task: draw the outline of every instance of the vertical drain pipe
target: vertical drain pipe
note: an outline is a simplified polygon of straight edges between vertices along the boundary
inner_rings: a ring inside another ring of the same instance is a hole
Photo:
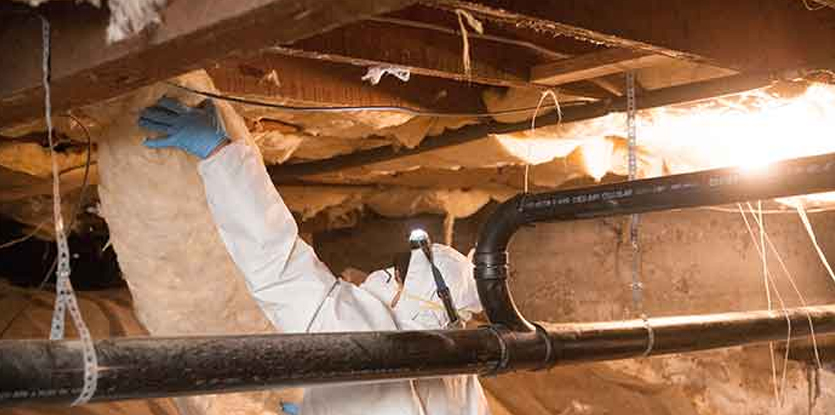
[[[546,352],[542,357],[543,365],[550,367],[563,352],[563,333],[555,333],[527,320],[516,307],[507,280],[509,272],[508,244],[517,230],[524,225],[540,222],[565,221],[738,202],[815,193],[835,189],[835,153],[783,161],[770,166],[766,172],[748,173],[738,168],[725,168],[587,188],[537,194],[520,194],[500,205],[485,223],[479,236],[474,257],[474,274],[481,302],[489,321],[506,337],[524,337],[528,340],[526,348],[533,344]],[[506,364],[497,371],[511,367],[521,349],[511,340],[502,361]]]

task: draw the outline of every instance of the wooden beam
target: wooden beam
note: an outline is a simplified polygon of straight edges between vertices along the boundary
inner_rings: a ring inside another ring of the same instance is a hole
[[[621,72],[648,67],[667,62],[671,58],[642,51],[618,48],[614,48],[598,52],[582,55],[532,67],[531,72],[531,82],[546,85],[557,85],[603,77]]]
[[[252,95],[274,97],[297,104],[343,106],[402,106],[415,109],[439,112],[476,112],[485,110],[481,98],[484,87],[478,84],[468,84],[440,78],[413,75],[408,83],[389,76],[384,77],[377,86],[361,80],[367,68],[333,62],[272,54],[265,54],[257,57],[227,60],[216,66],[207,69],[219,91],[237,95]]]
[[[792,69],[799,66],[827,64],[834,56],[831,39],[835,39],[835,10],[825,9],[812,13],[805,8],[802,1],[790,0],[763,1],[759,0],[643,0],[623,1],[597,0],[541,0],[537,1],[487,0],[464,1],[456,0],[439,0],[432,3],[436,6],[447,9],[465,9],[483,19],[504,21],[554,34],[589,40],[615,47],[634,49],[736,70],[769,71]]]
[[[107,12],[90,7],[49,3],[44,11],[52,24],[53,109],[57,112],[111,98],[149,84],[201,67],[209,67],[215,62],[234,53],[248,53],[270,46],[291,43],[370,16],[395,10],[412,4],[416,0],[202,0],[198,1],[173,1],[162,13],[163,24],[129,40],[109,45],[105,42],[105,32],[108,22]],[[41,38],[39,20],[23,15],[13,15],[0,28],[0,49],[4,54],[3,75],[0,79],[0,126],[7,126],[37,118],[42,113],[41,60]]]

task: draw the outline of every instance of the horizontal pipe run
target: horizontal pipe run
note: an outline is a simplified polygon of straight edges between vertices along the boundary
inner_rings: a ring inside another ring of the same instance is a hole
[[[503,204],[487,222],[480,235],[476,253],[504,251],[512,235],[521,225],[538,222],[565,221],[713,205],[809,194],[835,190],[835,153],[830,153],[775,162],[760,169],[747,170],[739,167],[722,168],[591,187],[535,194],[519,195]]]
[[[642,356],[647,347],[648,331],[643,320],[621,322],[542,325],[554,349],[547,349],[545,337],[487,327],[469,330],[257,335],[167,338],[128,338],[96,341],[99,364],[98,389],[92,401],[101,401],[233,392],[355,382],[381,381],[433,377],[458,374],[490,374],[505,361],[504,371],[534,369],[556,365]],[[787,335],[786,314],[792,322],[792,337],[799,337],[809,334],[807,316],[811,316],[817,334],[835,333],[835,306],[820,306],[776,311],[758,311],[696,316],[654,318],[649,320],[655,339],[653,355],[702,350],[784,339]],[[81,389],[83,372],[81,346],[78,341],[0,340],[0,406],[39,403],[70,403]]]
[[[99,366],[97,391],[91,401],[99,401],[233,392],[316,385],[493,372],[504,358],[507,348],[502,345],[512,341],[526,360],[513,362],[520,368],[533,368],[543,362],[529,357],[543,355],[543,337],[523,338],[488,328],[470,330],[455,330],[255,335],[200,337],[155,338],[151,337],[100,340],[95,343]],[[77,341],[3,340],[0,344],[0,406],[28,403],[71,403],[80,392],[83,380],[83,364],[81,344]]]
[[[523,199],[521,209],[527,221],[561,221],[705,206],[810,194],[835,190],[835,153],[789,159],[758,168],[747,169],[736,167],[722,168],[580,189],[532,195]]]
[[[816,336],[835,332],[835,305],[793,308],[784,310],[738,312],[718,314],[651,318],[646,321],[636,320],[596,323],[543,324],[554,344],[559,345],[558,364],[612,360],[642,356],[648,350],[649,326],[655,341],[648,355],[652,356],[721,348],[773,341],[786,341],[789,335],[789,320],[792,339],[806,337],[811,334],[810,320]]]
[[[712,205],[815,193],[835,190],[835,153],[776,162],[759,170],[746,170],[739,168],[723,168],[585,188],[536,194],[521,194],[505,202],[494,211],[481,230],[474,257],[474,272],[481,301],[491,323],[503,325],[514,331],[530,331],[534,328],[519,312],[514,303],[507,282],[508,268],[507,247],[513,234],[523,225],[538,222],[564,221]]]

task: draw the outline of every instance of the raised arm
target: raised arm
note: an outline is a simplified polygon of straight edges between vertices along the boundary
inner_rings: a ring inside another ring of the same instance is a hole
[[[311,247],[298,237],[298,227],[268,176],[261,157],[257,150],[242,141],[229,142],[221,118],[210,100],[195,108],[185,106],[173,99],[163,98],[156,105],[143,111],[139,120],[140,126],[163,135],[159,138],[145,141],[146,146],[153,148],[180,148],[202,159],[198,168],[204,183],[208,204],[220,234],[232,258],[245,277],[249,290],[267,316],[277,328],[287,332],[301,332],[307,330],[324,300],[337,282],[326,266],[319,261]]]
[[[297,224],[270,180],[257,150],[242,142],[233,142],[199,164],[199,171],[203,179],[208,203],[221,236],[234,261],[244,275],[249,289],[261,308],[276,326],[287,332],[299,332],[307,330],[320,304],[337,282],[325,265],[319,261],[311,247],[298,236]]]

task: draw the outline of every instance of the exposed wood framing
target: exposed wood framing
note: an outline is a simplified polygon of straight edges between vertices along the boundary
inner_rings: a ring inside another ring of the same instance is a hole
[[[482,38],[470,38],[472,70],[470,79],[465,75],[462,60],[461,36],[453,34],[377,21],[368,21],[353,24],[296,43],[289,47],[275,48],[278,53],[351,64],[360,66],[393,65],[408,68],[412,73],[461,81],[469,81],[489,85],[529,87],[528,69],[539,61],[537,54],[521,46],[501,44]]]
[[[489,0],[463,1],[455,0],[440,0],[431,4],[448,9],[460,8],[468,10],[483,18],[512,22],[524,27],[602,43],[612,46],[635,49],[739,70],[774,70],[791,69],[799,66],[826,63],[835,56],[830,40],[835,38],[835,10],[825,9],[813,13],[807,10],[801,1],[719,0],[640,0],[616,2],[608,0],[543,0],[535,1]]]
[[[283,55],[368,67],[378,65],[404,67],[414,74],[463,82],[495,86],[538,88],[542,86],[530,82],[530,67],[569,56],[564,52],[548,49],[555,44],[581,50],[574,42],[542,41],[547,46],[541,46],[538,39],[514,40],[505,28],[496,35],[474,35],[469,38],[471,58],[473,64],[470,78],[465,75],[462,62],[462,40],[455,18],[450,22],[449,13],[428,9],[435,14],[427,17],[425,8],[410,8],[394,15],[374,18],[348,26],[286,46],[271,48],[272,52]],[[591,83],[562,84],[561,88],[570,94],[595,98],[609,98],[613,95],[606,89]],[[593,51],[599,49],[594,44],[582,50]],[[433,23],[426,22],[433,16],[438,20]],[[419,20],[408,20],[404,17],[417,17]]]
[[[424,139],[417,147],[406,149],[399,149],[393,146],[376,148],[359,151],[322,160],[269,166],[268,171],[274,180],[315,176],[430,152],[436,150],[484,139],[494,134],[505,134],[529,130],[531,125],[528,120],[512,123],[491,122],[469,125]],[[637,109],[647,109],[723,96],[765,87],[771,84],[772,80],[768,72],[758,74],[742,74],[648,91],[642,94],[637,103]],[[607,101],[600,101],[593,103],[563,108],[558,118],[554,112],[537,117],[537,128],[554,125],[560,123],[569,123],[601,117],[614,112],[627,111],[626,98],[622,97]]]
[[[174,1],[162,12],[163,24],[136,38],[110,45],[105,43],[105,30],[108,20],[107,12],[88,7],[59,4],[47,9],[46,13],[53,25],[53,108],[59,111],[111,98],[148,84],[197,68],[209,67],[218,60],[237,52],[244,53],[279,44],[287,44],[370,16],[395,10],[412,4],[415,0],[239,0],[235,1],[202,0],[197,8],[194,1]],[[39,20],[22,15],[8,19],[0,29],[0,49],[4,52],[3,75],[0,79],[0,127],[36,118],[42,112],[41,63],[41,38]]]
[[[615,48],[578,56],[532,67],[531,72],[531,82],[546,85],[558,85],[590,79],[598,78],[626,71],[648,67],[667,62],[671,58],[642,51],[628,49]]]
[[[416,76],[408,82],[403,82],[392,77],[384,77],[376,87],[361,80],[367,69],[358,66],[272,54],[265,54],[257,57],[224,61],[223,65],[212,67],[208,71],[220,91],[236,95],[253,95],[279,98],[283,100],[314,105],[355,106],[399,106],[439,112],[471,112],[484,110],[481,98],[483,87],[476,84],[467,84],[439,78]]]

